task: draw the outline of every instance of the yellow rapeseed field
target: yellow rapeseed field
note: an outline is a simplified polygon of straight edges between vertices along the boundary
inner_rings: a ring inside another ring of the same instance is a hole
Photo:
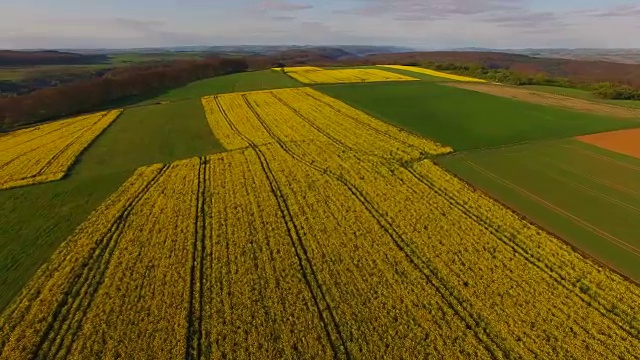
[[[50,123],[23,130],[16,131],[3,136],[0,142],[0,189],[4,189],[57,180],[63,177],[78,155],[107,127],[119,116],[122,110],[112,110]]]
[[[580,256],[569,247],[437,166],[428,157],[451,150],[393,127],[311,89],[290,89],[211,96],[202,100],[212,130],[230,152],[140,169],[77,229],[0,318],[0,359],[47,358],[91,359],[95,358],[212,359],[224,358],[303,359],[443,358],[448,359],[587,359],[635,359],[640,352],[640,288],[612,272]]]
[[[232,93],[202,98],[206,114],[213,132],[227,149],[236,149],[246,147],[248,142],[233,129],[251,133],[256,144],[261,145],[274,142],[273,137],[265,130],[264,126],[272,126],[285,132],[284,138],[288,141],[312,141],[322,143],[337,143],[357,155],[405,161],[415,160],[430,155],[444,154],[453,151],[450,147],[441,145],[390,125],[329,96],[309,88],[295,88],[244,93]]]
[[[433,70],[414,66],[390,65],[380,65],[378,66],[397,69],[415,72],[429,75],[443,78],[453,80],[467,82],[487,82],[484,80],[470,77],[455,75]]]
[[[386,71],[375,69],[348,69],[330,70],[290,71],[290,69],[285,69],[285,72],[295,79],[303,83],[310,84],[335,83],[347,83],[370,82],[395,81],[413,81],[418,79]]]

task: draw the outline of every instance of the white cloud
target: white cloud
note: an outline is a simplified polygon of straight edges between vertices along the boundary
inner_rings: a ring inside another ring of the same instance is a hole
[[[159,8],[148,14],[115,16],[95,14],[62,14],[15,4],[0,16],[0,48],[67,47],[122,47],[235,44],[382,44],[411,46],[421,48],[439,48],[469,46],[492,47],[640,47],[640,37],[630,35],[638,32],[640,21],[640,5],[621,5],[558,11],[532,7],[528,0],[357,0],[349,5],[340,2],[332,6],[314,6],[313,0],[272,0],[255,2],[249,7],[240,0],[235,8],[216,11],[204,6],[194,6],[192,15],[173,16],[168,12],[164,18]]]

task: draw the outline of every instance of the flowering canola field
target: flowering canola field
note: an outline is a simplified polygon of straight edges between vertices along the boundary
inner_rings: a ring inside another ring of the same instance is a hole
[[[286,68],[285,72],[295,79],[303,83],[310,84],[341,83],[375,82],[392,81],[413,81],[418,79],[403,75],[376,69],[351,69],[329,70],[297,70],[291,71],[293,68]]]
[[[4,189],[57,180],[63,177],[80,153],[108,126],[121,114],[122,110],[113,110],[64,120],[10,133],[2,137],[0,143],[0,189]]]
[[[105,358],[202,359],[232,357],[317,359],[424,358],[502,359],[519,358],[634,358],[640,351],[640,289],[614,273],[582,258],[567,246],[435,165],[428,157],[451,150],[388,125],[309,88],[207,96],[202,101],[212,130],[230,152],[142,168],[88,219],[37,274],[17,300],[0,316],[0,359],[43,358]]]
[[[446,73],[424,68],[413,66],[391,65],[378,65],[382,67],[404,70],[415,72],[429,75],[448,79],[453,80],[467,82],[486,82],[485,80],[469,77],[451,74]]]

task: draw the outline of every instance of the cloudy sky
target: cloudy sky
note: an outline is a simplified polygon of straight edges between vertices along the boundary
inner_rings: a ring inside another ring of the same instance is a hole
[[[305,44],[316,45],[339,44],[396,45],[427,49],[471,46],[501,48],[546,47],[640,47],[640,0],[112,0],[108,1],[86,0],[0,0],[0,48],[113,48],[191,45],[272,44]]]

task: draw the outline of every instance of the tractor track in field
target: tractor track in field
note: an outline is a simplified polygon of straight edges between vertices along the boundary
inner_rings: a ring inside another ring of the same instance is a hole
[[[329,169],[318,166],[291,150],[283,140],[279,139],[259,115],[255,113],[258,120],[283,151],[302,164],[337,181],[347,188],[388,235],[398,250],[402,252],[409,262],[435,289],[466,326],[471,330],[487,351],[495,358],[505,355],[509,358],[513,350],[504,348],[504,343],[497,339],[484,328],[480,330],[479,324],[487,322],[479,317],[468,307],[468,303],[461,299],[454,289],[442,276],[435,265],[417,253],[405,238],[397,232],[390,221],[367,198],[362,191],[342,176],[333,172]]]
[[[119,235],[123,230],[132,211],[148,192],[159,180],[169,167],[165,166],[150,179],[131,200],[115,219],[107,232],[91,255],[91,259],[81,273],[75,277],[76,281],[70,281],[71,288],[67,291],[67,295],[57,304],[38,344],[34,350],[34,358],[41,358],[56,357],[60,351],[68,352],[73,343],[71,340],[63,351],[64,338],[68,336],[73,340],[81,328],[83,320],[90,307],[96,293],[103,281],[106,269],[119,242]],[[80,294],[85,296],[73,296]],[[74,322],[76,326],[71,327]]]
[[[194,220],[195,235],[192,247],[192,259],[191,259],[189,303],[187,314],[187,319],[185,359],[187,360],[202,359],[202,354],[204,293],[204,274],[206,247],[206,239],[207,229],[206,220],[207,214],[205,206],[207,179],[207,168],[208,164],[205,158],[200,158],[198,169],[197,194],[196,197],[197,209]]]
[[[266,176],[270,186],[272,193],[277,201],[282,217],[285,221],[287,231],[293,247],[304,279],[310,294],[316,307],[316,311],[322,324],[329,343],[332,349],[335,358],[343,358],[350,359],[352,358],[347,346],[347,342],[341,332],[335,315],[328,301],[304,243],[303,239],[291,213],[290,208],[264,153],[251,139],[240,132],[228,115],[216,96],[215,102],[230,128],[249,145],[256,155]]]

